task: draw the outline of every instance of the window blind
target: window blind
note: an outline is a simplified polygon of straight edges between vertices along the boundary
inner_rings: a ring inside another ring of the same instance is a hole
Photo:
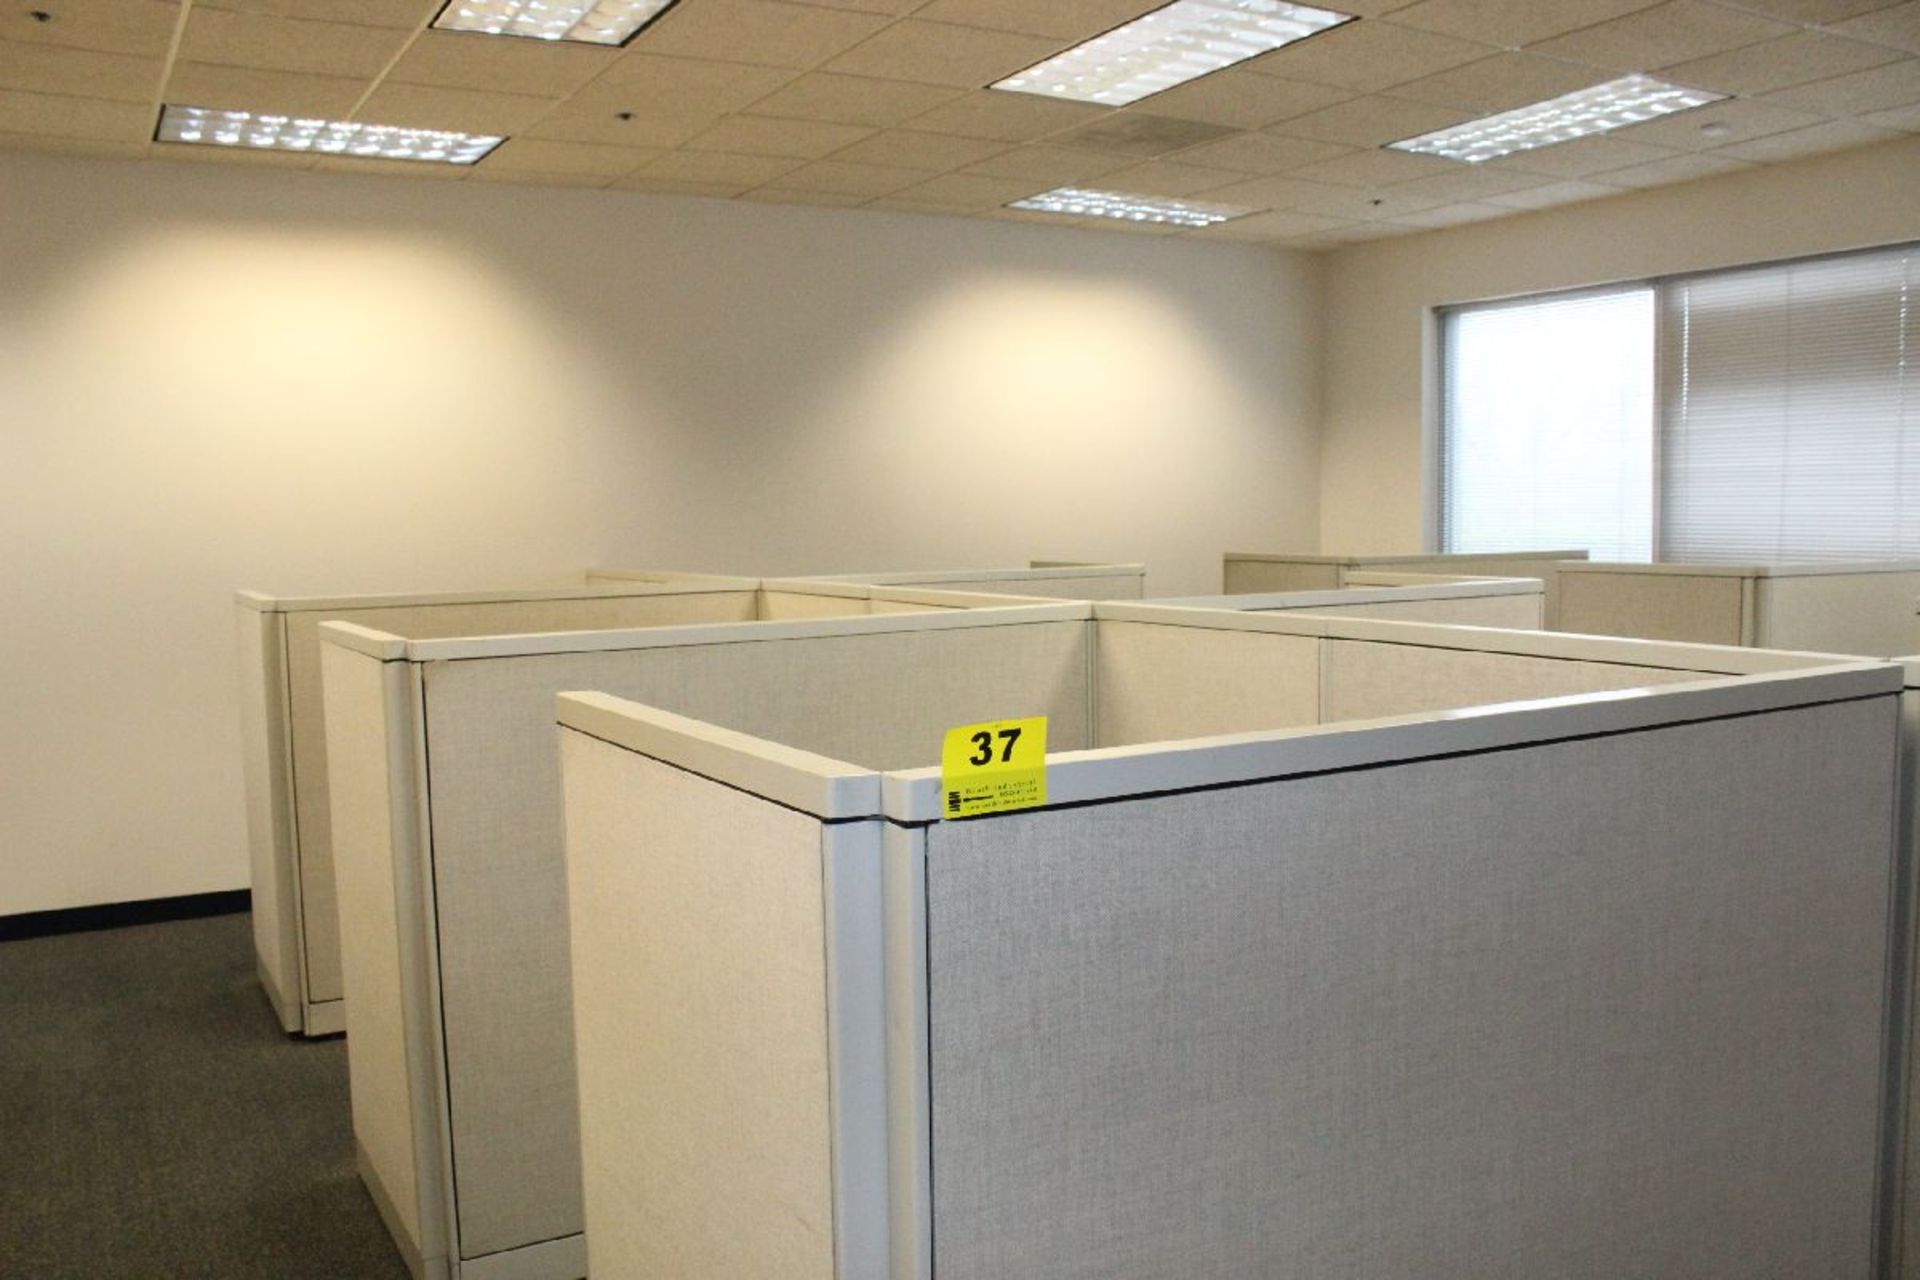
[[[1487,552],[1549,548],[1587,548],[1596,559],[1648,560],[1652,552],[1656,304],[1651,286],[1633,286],[1452,310],[1442,315],[1441,545],[1448,552]]]
[[[1662,340],[1661,555],[1672,560],[1779,562],[1920,556],[1920,297],[1920,246],[1903,247],[1673,279],[1661,284]]]

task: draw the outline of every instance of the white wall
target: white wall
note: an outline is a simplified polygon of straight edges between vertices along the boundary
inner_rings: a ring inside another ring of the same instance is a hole
[[[1215,591],[1224,546],[1310,546],[1317,530],[1318,263],[1269,250],[1029,226],[619,194],[0,154],[0,581],[0,914],[238,887],[246,883],[229,594],[241,585],[281,593],[510,585],[597,563],[774,573],[1016,563],[1029,555],[1146,560],[1155,590]]]
[[[1322,549],[1358,553],[1411,551],[1422,547],[1423,441],[1423,367],[1430,357],[1429,314],[1438,305],[1920,239],[1920,138],[1910,139],[1510,218],[1355,246],[1332,254],[1327,273],[1326,418],[1323,440]]]

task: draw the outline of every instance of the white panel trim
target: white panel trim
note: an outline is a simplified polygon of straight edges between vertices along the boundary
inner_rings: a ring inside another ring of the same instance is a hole
[[[836,1280],[889,1280],[889,1248],[887,999],[881,821],[826,825],[821,828],[830,1106],[835,1236]]]

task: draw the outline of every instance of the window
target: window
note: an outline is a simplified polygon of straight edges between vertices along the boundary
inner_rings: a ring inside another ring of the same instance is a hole
[[[1655,304],[1651,287],[1632,287],[1454,310],[1443,316],[1443,385],[1442,544],[1446,550],[1483,552],[1587,547],[1600,559],[1647,560],[1652,550],[1652,472],[1654,429]]]
[[[1763,562],[1920,556],[1920,246],[1904,246],[1655,281],[1644,285],[1452,309],[1443,314],[1441,521],[1443,548],[1465,551],[1565,545],[1590,547],[1596,558]]]

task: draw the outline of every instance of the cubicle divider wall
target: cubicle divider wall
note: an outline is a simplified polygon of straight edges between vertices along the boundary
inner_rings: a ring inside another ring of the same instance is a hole
[[[1057,743],[1087,746],[1088,605],[1046,602],[1004,607],[1005,598],[877,586],[769,581],[762,586],[765,615],[799,620],[417,641],[346,623],[323,627],[327,750],[333,769],[334,852],[340,890],[354,1129],[363,1176],[416,1275],[484,1280],[569,1280],[584,1273],[565,865],[552,700],[564,688],[602,688],[762,735],[908,766],[942,728],[1020,704],[1050,715]],[[879,740],[869,730],[881,708],[905,702],[918,709]],[[829,601],[865,601],[871,616],[809,617]],[[688,988],[683,998],[704,1006],[714,994]]]
[[[1587,560],[1589,553],[1584,550],[1543,550],[1500,553],[1449,553],[1398,555],[1314,555],[1282,553],[1227,552],[1223,558],[1223,592],[1230,594],[1338,589],[1353,585],[1366,585],[1368,580],[1353,581],[1355,575],[1390,573],[1473,575],[1540,579],[1543,583],[1546,626],[1557,627],[1557,569],[1562,562]]]
[[[762,1275],[804,1280],[1313,1276],[1318,1280],[1508,1275],[1873,1276],[1891,1188],[1889,1072],[1906,1031],[1887,990],[1906,846],[1895,838],[1898,668],[1811,655],[1155,605],[1100,604],[1000,623],[991,643],[952,653],[882,699],[791,650],[757,715],[804,687],[821,709],[770,735],[739,713],[698,718],[598,691],[559,697],[587,1220],[594,1280]],[[945,822],[937,755],[944,727],[1037,713],[1056,717],[1044,808]],[[1006,661],[1008,630],[1061,635],[1039,668]],[[905,630],[867,638],[867,661],[882,670],[927,639]],[[922,695],[966,679],[995,683],[968,705]]]
[[[1537,579],[1401,574],[1355,574],[1348,575],[1348,587],[1334,590],[1222,595],[1155,600],[1157,604],[1254,612],[1296,611],[1336,616],[1455,625],[1536,630],[1544,626],[1543,583]]]
[[[1145,566],[1140,564],[1109,564],[1034,560],[1025,568],[924,570],[853,574],[804,575],[804,580],[896,587],[923,587],[947,591],[1002,593],[1022,596],[1087,600],[1140,599],[1145,595]],[[629,571],[622,570],[595,570],[589,577],[621,578]]]
[[[1920,560],[1757,565],[1678,563],[1591,563],[1565,566],[1561,576],[1560,631],[1631,636],[1782,649],[1808,649],[1883,656],[1920,650]]]
[[[734,621],[756,617],[757,580],[660,572],[615,582],[481,592],[288,597],[241,591],[237,597],[245,787],[248,807],[253,923],[258,975],[285,1030],[313,1036],[339,1033],[344,1024],[321,691],[319,625],[330,620],[353,621],[413,637]]]

